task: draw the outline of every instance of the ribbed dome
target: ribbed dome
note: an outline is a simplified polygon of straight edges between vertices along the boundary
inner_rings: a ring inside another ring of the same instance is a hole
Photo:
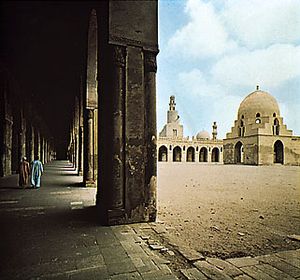
[[[273,116],[274,112],[278,117],[280,114],[280,112],[278,104],[275,98],[268,93],[260,90],[257,90],[248,95],[241,103],[238,112],[238,119],[241,119],[243,115],[245,119],[246,118],[255,118],[257,113],[259,113],[261,117],[268,116]]]
[[[209,132],[202,130],[204,131],[200,131],[196,136],[197,140],[206,140],[210,139],[210,135]]]

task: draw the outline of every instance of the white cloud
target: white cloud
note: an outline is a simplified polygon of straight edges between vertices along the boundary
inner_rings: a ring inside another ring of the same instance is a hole
[[[250,51],[246,51],[225,57],[217,62],[211,70],[215,80],[228,88],[238,86],[254,87],[257,83],[264,87],[276,87],[287,81],[300,76],[300,46],[295,47],[291,45],[274,45],[266,49]]]
[[[187,72],[183,72],[179,73],[178,78],[178,82],[181,90],[184,90],[189,95],[195,97],[212,96],[216,96],[221,94],[222,93],[221,89],[218,85],[210,83],[204,73],[203,73],[198,69],[192,69],[191,71]]]
[[[300,39],[300,0],[274,0],[270,1],[252,0],[243,1],[237,0],[230,0],[225,3],[225,7],[222,13],[222,17],[228,31],[233,34],[240,43],[245,46],[251,48],[259,48],[266,47],[272,44],[283,43],[297,43]]]
[[[177,31],[169,41],[169,47],[173,53],[178,52],[188,57],[204,58],[223,54],[223,53],[236,47],[235,43],[229,40],[228,35],[221,22],[219,17],[215,11],[214,7],[211,3],[198,0],[188,0],[186,5],[185,12],[189,14],[190,20],[187,24]]]

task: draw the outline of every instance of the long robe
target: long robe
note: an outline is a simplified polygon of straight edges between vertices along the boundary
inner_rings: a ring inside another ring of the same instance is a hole
[[[32,163],[31,174],[31,183],[33,187],[40,187],[40,179],[43,172],[43,167],[42,163],[38,160],[34,160]]]
[[[25,161],[21,161],[21,162],[19,166],[19,186],[24,186],[28,185],[29,178],[30,174],[30,166],[29,162]]]

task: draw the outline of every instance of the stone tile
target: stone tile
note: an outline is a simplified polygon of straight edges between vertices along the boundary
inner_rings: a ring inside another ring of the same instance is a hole
[[[291,265],[296,267],[300,269],[300,258],[298,258],[297,252],[293,250],[294,251],[287,251],[284,253],[279,253],[275,254],[275,256],[290,264]]]
[[[189,261],[192,262],[199,260],[204,260],[205,258],[202,254],[193,249],[185,247],[182,247],[178,248],[179,253],[185,258]]]
[[[260,270],[258,267],[254,266],[248,266],[246,267],[242,267],[241,270],[251,277],[257,280],[261,280],[259,279],[266,280],[273,280],[275,279],[266,273]]]
[[[109,275],[125,274],[126,273],[135,272],[136,270],[136,269],[132,262],[129,259],[127,260],[114,263],[109,263],[107,266],[107,268]]]
[[[130,258],[135,267],[137,268],[145,266],[145,265],[142,259],[137,257],[133,257],[135,258]]]
[[[93,255],[95,256],[90,256],[77,259],[76,261],[76,265],[77,269],[92,267],[96,267],[105,266],[105,262],[104,259],[102,255]]]
[[[152,260],[156,265],[161,264],[170,264],[170,261],[164,258],[158,257],[153,257],[151,258]]]
[[[142,259],[142,260],[144,264],[145,265],[137,268],[138,272],[143,273],[152,271],[156,271],[160,269],[159,268],[157,265],[155,265],[153,261],[149,258],[150,259]]]
[[[202,273],[197,269],[195,268],[191,268],[187,269],[181,269],[180,271],[184,277],[188,280],[207,280],[208,278]]]
[[[110,277],[109,279],[112,280],[141,280],[143,279],[141,275],[137,272],[132,272],[134,273],[128,273],[116,275]]]
[[[300,277],[300,269],[296,267],[291,265],[283,260],[279,258],[274,255],[264,255],[266,256],[261,256],[254,258],[261,262],[268,264],[289,275],[295,278],[296,278]]]
[[[255,266],[260,270],[269,275],[275,279],[282,280],[294,280],[296,279],[289,275],[284,273],[276,268],[271,266],[272,265],[266,264],[263,264]]]
[[[198,261],[194,263],[194,266],[201,272],[206,275],[209,279],[216,280],[229,280],[233,279],[224,273],[219,269],[205,261]]]
[[[143,279],[145,280],[160,279],[166,279],[167,276],[171,275],[172,276],[169,270],[156,270],[154,271],[142,272],[141,274]],[[160,277],[165,277],[165,278],[158,278]]]
[[[85,279],[92,280],[108,280],[109,278],[108,272],[107,272],[106,268],[94,268],[90,269],[84,269],[76,271],[69,275],[69,279],[72,280],[81,280]]]
[[[296,258],[300,259],[300,251],[298,250],[291,250],[287,251],[283,251],[275,254],[277,256],[283,259],[287,259]]]
[[[243,267],[256,265],[260,263],[259,262],[257,259],[250,257],[244,257],[240,258],[234,258],[226,259],[226,261],[234,265],[239,268]]]
[[[211,264],[215,266],[219,269],[223,271],[226,274],[232,277],[235,277],[244,273],[239,269],[230,263],[220,259],[216,258],[207,258],[206,261]]]
[[[253,278],[245,274],[241,275],[240,275],[236,277],[234,277],[234,280],[253,280]]]

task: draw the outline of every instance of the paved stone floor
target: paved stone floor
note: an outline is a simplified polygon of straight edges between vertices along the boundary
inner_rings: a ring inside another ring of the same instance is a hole
[[[0,179],[0,279],[118,279],[225,279],[300,279],[300,250],[287,251],[253,258],[249,257],[223,260],[214,258],[205,258],[199,253],[188,248],[180,248],[175,244],[162,242],[160,236],[165,230],[163,222],[138,224],[110,227],[103,227],[98,224],[94,205],[95,189],[81,187],[80,182],[81,178],[76,175],[70,164],[65,161],[55,161],[45,166],[45,173],[42,178],[42,189],[20,189],[17,185],[17,175],[6,177]]]

